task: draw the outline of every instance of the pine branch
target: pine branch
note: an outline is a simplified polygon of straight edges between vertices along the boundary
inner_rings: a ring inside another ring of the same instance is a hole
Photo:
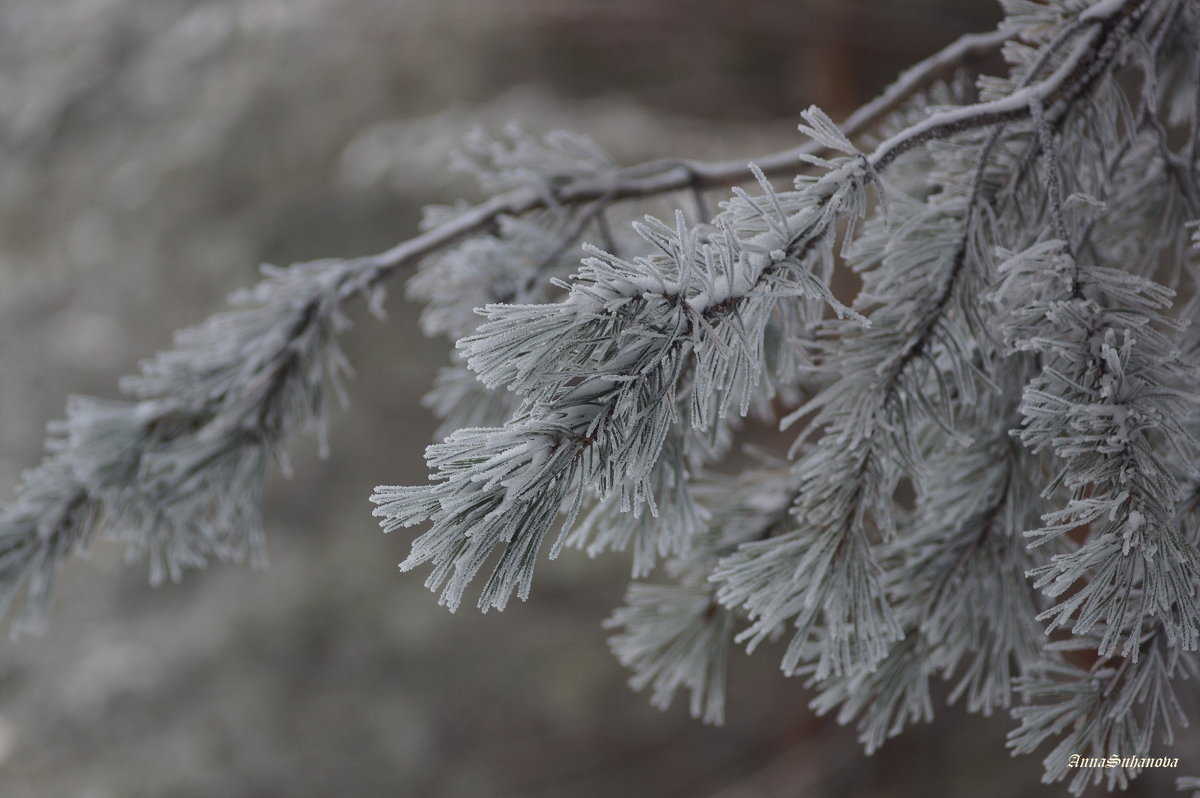
[[[939,430],[927,444],[938,456],[919,477],[915,511],[880,557],[886,565],[885,588],[904,632],[875,666],[860,665],[838,677],[810,681],[820,692],[811,705],[819,714],[838,708],[837,720],[844,724],[856,719],[861,741],[869,753],[912,723],[931,720],[934,712],[929,683],[937,673],[953,683],[949,703],[965,697],[967,710],[986,714],[1013,703],[1013,676],[1027,674],[1042,659],[1043,633],[1034,618],[1040,603],[1023,576],[1033,560],[1020,535],[1038,511],[1037,480],[1042,471],[1035,459],[1010,440],[1008,433],[1023,383],[1020,372],[1008,375],[1009,384],[987,400],[992,429],[965,447],[957,446]],[[816,668],[808,667],[801,672],[815,676]]]
[[[1117,751],[1121,757],[1149,756],[1156,736],[1168,745],[1172,742],[1174,725],[1187,726],[1187,718],[1175,686],[1180,681],[1200,678],[1200,664],[1196,657],[1167,644],[1161,626],[1149,631],[1140,643],[1141,655],[1112,662],[1103,658],[1087,672],[1066,663],[1047,664],[1038,676],[1025,679],[1019,684],[1031,703],[1013,709],[1013,715],[1022,724],[1009,734],[1008,745],[1016,753],[1031,753],[1046,740],[1059,737],[1059,741],[1043,760],[1046,770],[1043,782],[1051,783],[1071,777],[1068,786],[1073,795],[1080,795],[1088,784],[1106,783],[1107,790],[1124,789],[1140,771],[1139,767],[1071,768],[1072,754],[1088,759],[1106,759]],[[1079,643],[1093,648],[1099,641],[1091,640]]]
[[[432,520],[433,528],[418,539],[403,569],[432,561],[431,589],[442,588],[441,602],[457,608],[466,586],[495,549],[505,552],[479,604],[502,608],[512,590],[527,596],[534,555],[563,508],[567,517],[553,555],[592,485],[601,500],[620,490],[622,507],[637,508],[654,493],[653,475],[674,417],[674,388],[696,353],[697,385],[741,383],[745,392],[757,383],[766,323],[784,295],[824,300],[840,315],[849,315],[817,276],[832,269],[829,231],[834,220],[863,215],[862,189],[901,153],[930,140],[1030,114],[1030,101],[1067,108],[1119,54],[1120,32],[1133,23],[1145,3],[1129,2],[1082,17],[1091,27],[1048,77],[1012,92],[1008,97],[936,114],[889,137],[869,155],[861,154],[823,114],[809,110],[806,131],[817,145],[848,153],[835,161],[816,160],[828,172],[791,193],[777,195],[762,176],[763,198],[738,197],[717,219],[707,244],[685,229],[643,229],[642,235],[666,254],[665,264],[647,258],[628,262],[601,254],[586,261],[566,300],[556,305],[488,306],[489,322],[459,344],[487,387],[504,385],[526,397],[526,409],[502,428],[462,430],[428,452],[434,474],[427,488],[379,487],[373,497],[386,530]],[[822,522],[813,528],[849,530],[821,550],[818,561],[827,565],[799,605],[851,613],[831,627],[857,630],[858,638],[825,647],[834,673],[852,666],[847,657],[878,657],[899,633],[874,587],[860,483],[883,485],[868,448],[833,472],[845,475],[827,489],[809,491]],[[799,606],[738,566],[743,587],[725,594],[727,602],[754,602],[751,612],[761,619],[750,637],[758,639]],[[828,590],[838,579],[854,586],[851,604],[830,604]],[[819,244],[826,267],[815,273],[805,264]],[[694,428],[706,429],[715,419],[701,408],[691,419]],[[806,615],[796,639],[801,641],[815,619]],[[731,391],[715,410],[723,417]],[[783,274],[793,285],[770,286]],[[872,507],[886,507],[882,489]],[[721,379],[705,380],[707,370]]]
[[[1083,579],[1087,583],[1045,613],[1053,628],[1070,622],[1074,633],[1083,635],[1102,619],[1107,630],[1100,653],[1110,655],[1124,638],[1126,655],[1136,656],[1144,617],[1162,617],[1172,640],[1187,649],[1195,649],[1200,615],[1189,590],[1199,572],[1200,554],[1174,531],[1169,513],[1179,497],[1179,488],[1159,450],[1174,449],[1185,462],[1195,461],[1198,443],[1180,423],[1200,397],[1186,388],[1195,370],[1181,362],[1179,348],[1155,327],[1172,326],[1159,312],[1170,305],[1173,292],[1133,274],[1082,264],[1062,251],[1061,243],[1052,240],[1011,258],[1001,269],[1007,274],[1000,293],[1030,292],[1007,300],[1017,308],[1009,334],[1015,346],[1043,353],[1043,373],[1027,387],[1021,440],[1036,450],[1052,449],[1064,463],[1051,488],[1061,483],[1071,494],[1066,508],[1047,515],[1043,527],[1030,533],[1036,542],[1061,537],[1079,526],[1093,525],[1089,539],[1076,550],[1055,556],[1050,564],[1038,569],[1038,584],[1052,596],[1061,596]]]
[[[336,345],[352,297],[380,301],[382,281],[420,262],[408,293],[425,303],[424,331],[456,340],[456,352],[426,401],[444,421],[445,440],[427,448],[428,484],[378,487],[371,498],[385,531],[426,523],[402,569],[431,566],[426,582],[453,611],[478,580],[483,611],[529,595],[541,550],[631,551],[633,577],[649,578],[663,562],[666,583],[636,582],[610,620],[612,650],[659,707],[686,688],[693,716],[722,721],[727,651],[791,632],[782,666],[818,691],[813,708],[856,723],[868,751],[933,712],[933,677],[950,681],[949,700],[985,714],[1005,706],[1022,722],[1008,744],[1022,753],[1054,740],[1045,776],[1082,790],[1094,772],[1069,773],[1066,753],[1138,754],[1187,719],[1179,696],[1198,672],[1200,568],[1198,334],[1185,328],[1200,307],[1197,235],[1200,210],[1200,57],[1193,48],[1200,12],[1190,0],[1006,1],[1007,18],[997,33],[963,39],[913,69],[839,128],[816,107],[803,113],[805,144],[748,165],[666,159],[624,169],[580,135],[473,134],[461,158],[492,199],[429,211],[421,234],[379,255],[272,269],[236,310],[212,318],[123,382],[124,403],[75,398],[14,503],[0,508],[0,603],[26,599],[17,627],[37,624],[59,563],[99,533],[125,539],[134,553],[148,550],[156,579],[216,559],[262,558],[259,498],[267,469],[301,432],[323,439],[325,404],[349,369]],[[724,477],[749,416],[805,425],[788,458]],[[947,87],[940,80],[999,47],[1008,75]],[[689,207],[667,224],[651,218],[628,226],[643,199],[671,194]],[[852,301],[830,287],[842,267],[862,279]],[[1108,772],[1110,788],[1136,775],[1136,763]],[[712,191],[733,193],[712,211]],[[594,231],[606,248],[581,244]]]
[[[432,560],[431,588],[445,586],[440,600],[456,608],[467,584],[495,547],[535,553],[564,503],[569,508],[556,551],[591,486],[602,499],[619,492],[623,508],[640,507],[654,493],[653,474],[675,417],[675,389],[685,369],[695,366],[697,385],[742,385],[742,409],[746,408],[766,323],[785,297],[820,299],[843,311],[824,285],[805,270],[803,261],[838,215],[859,212],[864,176],[856,160],[845,159],[785,201],[796,205],[791,214],[762,178],[767,196],[760,201],[745,195],[727,208],[710,240],[702,245],[679,216],[677,229],[648,226],[640,230],[665,256],[659,261],[643,258],[628,262],[600,253],[587,260],[567,299],[557,305],[489,306],[490,322],[460,344],[487,386],[506,385],[527,397],[527,408],[503,428],[462,430],[428,451],[429,464],[439,470],[429,488],[379,488],[373,497],[387,529],[433,519],[434,527],[417,541],[404,569]],[[512,590],[527,596],[533,560],[523,555],[520,567],[495,570],[479,604],[502,608]],[[715,420],[707,405],[693,405],[692,427],[703,430]],[[726,391],[714,413],[723,415],[735,391]]]
[[[312,368],[310,343],[315,329],[327,327],[348,299],[363,292],[378,299],[381,281],[497,222],[554,207],[599,207],[596,203],[649,197],[688,188],[722,187],[754,177],[744,162],[661,162],[561,183],[550,187],[521,186],[447,218],[419,235],[375,256],[294,265],[288,273],[316,288],[306,298],[280,297],[295,316],[261,319],[239,331],[242,339],[231,347],[220,340],[228,317],[219,315],[206,327],[215,350],[206,355],[192,350],[162,362],[169,371],[136,378],[122,386],[135,392],[139,401],[121,405],[78,400],[64,429],[73,440],[61,455],[52,455],[43,467],[27,473],[22,495],[38,495],[36,503],[21,500],[4,510],[0,534],[26,540],[30,524],[43,524],[44,518],[75,517],[75,508],[111,505],[104,514],[92,511],[79,519],[79,546],[100,530],[151,550],[154,577],[179,577],[183,568],[202,564],[210,556],[238,558],[251,551],[260,562],[263,554],[256,508],[269,454],[281,457],[297,410],[308,427],[315,409],[296,408],[298,377]],[[847,129],[856,132],[868,129],[931,84],[1001,44],[1009,34],[967,36],[910,70],[889,90],[850,118]],[[757,159],[771,173],[792,172],[799,156],[818,151],[813,145]],[[268,306],[276,302],[274,294],[286,275],[278,271],[246,295]],[[12,596],[35,569],[30,560],[19,560],[2,584]],[[205,397],[178,395],[179,385],[203,382],[211,392]],[[81,479],[45,480],[44,473],[83,469]],[[36,567],[52,574],[62,556],[54,555]],[[208,382],[217,378],[228,380],[223,393]],[[28,605],[38,616],[41,598]],[[81,486],[87,497],[80,503],[78,492]],[[51,548],[61,553],[78,546]]]
[[[1046,741],[1059,740],[1044,760],[1046,784],[1064,779],[1070,774],[1072,754],[1085,758],[1106,758],[1119,750],[1122,757],[1149,756],[1156,738],[1169,745],[1173,741],[1174,725],[1188,726],[1188,718],[1181,699],[1182,688],[1200,677],[1200,657],[1172,641],[1165,620],[1159,617],[1150,624],[1138,640],[1138,654],[1118,656],[1101,654],[1106,636],[1102,624],[1099,630],[1051,645],[1049,654],[1063,653],[1062,658],[1045,661],[1015,685],[1026,694],[1026,704],[1011,710],[1020,725],[1008,734],[1008,746],[1016,753],[1031,753]],[[1078,796],[1089,783],[1097,784],[1106,779],[1108,789],[1124,788],[1140,769],[1122,766],[1118,768],[1081,768],[1073,775],[1068,788]],[[1191,489],[1184,491],[1173,507],[1171,523],[1193,546],[1200,539],[1197,494],[1194,479]],[[1067,661],[1075,651],[1096,658],[1086,670]],[[1191,589],[1200,589],[1200,580]]]
[[[636,690],[654,684],[653,704],[665,709],[680,686],[690,690],[690,714],[711,724],[724,722],[726,658],[733,639],[737,614],[717,601],[717,586],[709,577],[718,560],[746,541],[766,539],[786,529],[790,508],[797,496],[796,480],[785,464],[773,463],[749,470],[735,478],[707,477],[694,488],[707,521],[695,534],[689,549],[667,563],[667,574],[673,578],[672,584],[631,583],[625,602],[605,623],[605,627],[622,629],[609,642],[620,662],[634,671],[630,683]]]

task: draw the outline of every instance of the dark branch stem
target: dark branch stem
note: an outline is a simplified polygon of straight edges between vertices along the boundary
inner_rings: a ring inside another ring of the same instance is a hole
[[[551,199],[560,206],[580,205],[605,197],[611,202],[655,196],[681,190],[727,189],[731,186],[753,180],[753,174],[746,161],[705,162],[670,159],[634,166],[602,178],[577,181],[565,186]],[[548,199],[544,190],[521,188],[494,197],[470,209],[456,218],[377,255],[365,257],[359,260],[364,269],[373,271],[369,283],[374,284],[420,259],[492,224],[501,216],[518,216],[547,206]],[[877,99],[863,106],[846,120],[842,127],[847,136],[860,135],[887,117],[914,96],[938,80],[953,74],[957,68],[995,50],[1013,35],[1007,30],[966,36],[907,71]],[[767,175],[795,174],[802,164],[801,156],[819,154],[824,149],[812,142],[803,146],[765,156],[752,161]]]

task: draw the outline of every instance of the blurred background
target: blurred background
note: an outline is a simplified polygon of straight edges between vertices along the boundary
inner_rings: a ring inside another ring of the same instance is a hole
[[[661,156],[748,157],[797,144],[798,112],[814,101],[841,119],[906,66],[967,31],[991,29],[1000,11],[990,0],[275,0],[2,0],[0,14],[0,490],[7,499],[24,468],[39,460],[45,422],[58,418],[70,392],[116,398],[115,380],[170,341],[170,332],[219,310],[228,291],[253,284],[258,264],[372,253],[413,234],[421,205],[479,195],[444,165],[463,134],[476,125],[496,130],[513,119],[532,132],[561,126],[589,134],[625,164]],[[399,574],[409,538],[381,535],[366,497],[374,485],[419,483],[433,421],[418,399],[447,355],[443,343],[422,340],[397,282],[383,324],[363,314],[345,342],[357,369],[351,411],[333,414],[333,456],[321,462],[307,441],[296,448],[297,475],[273,481],[266,513],[272,564],[265,572],[218,566],[161,589],[148,588],[145,563],[125,566],[121,550],[100,543],[64,571],[48,632],[0,647],[0,795],[15,798],[457,796],[970,796],[1063,795],[1062,787],[1041,787],[1036,759],[1009,760],[1002,744],[1009,718],[979,719],[950,709],[866,758],[849,730],[810,714],[806,690],[777,670],[779,650],[733,656],[727,725],[711,729],[689,719],[682,701],[663,714],[625,686],[627,675],[609,654],[600,621],[620,602],[628,576],[626,560],[569,554],[541,566],[532,599],[501,614],[447,613],[421,585],[423,574]],[[1170,786],[1144,778],[1136,786],[1141,795],[1163,794]]]

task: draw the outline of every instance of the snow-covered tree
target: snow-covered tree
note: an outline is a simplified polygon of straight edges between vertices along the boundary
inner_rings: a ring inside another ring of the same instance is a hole
[[[1046,779],[1122,787],[1186,718],[1181,696],[1194,694],[1200,629],[1200,340],[1193,322],[1200,304],[1200,7],[1192,0],[1008,0],[997,32],[966,37],[919,64],[839,126],[816,107],[804,112],[797,148],[746,162],[708,163],[671,159],[622,168],[588,139],[573,134],[472,136],[460,157],[491,197],[480,204],[429,208],[422,233],[377,256],[267,268],[262,281],[123,382],[124,402],[74,397],[15,501],[0,509],[0,595],[20,630],[43,622],[56,569],[97,534],[117,538],[149,556],[154,581],[211,561],[262,557],[260,499],[267,471],[301,431],[323,438],[328,393],[341,394],[348,365],[336,342],[354,301],[382,311],[384,281],[407,273],[428,334],[457,342],[427,401],[443,422],[444,439],[427,449],[428,484],[377,487],[371,499],[386,531],[425,524],[401,569],[430,568],[426,583],[452,611],[471,593],[483,611],[531,594],[535,562],[564,548],[632,551],[633,585],[611,619],[613,651],[661,706],[684,687],[696,717],[721,722],[729,647],[784,637],[783,669],[814,688],[813,708],[857,725],[868,751],[933,712],[932,681],[949,681],[949,700],[983,713],[1007,708],[1018,722],[1008,741],[1017,754],[1045,748]],[[776,451],[743,456],[747,422],[791,430]],[[1071,758],[1129,757],[1119,767],[1072,767]],[[665,197],[681,207],[664,220],[642,215]],[[977,72],[992,61],[1007,65],[1000,75]]]

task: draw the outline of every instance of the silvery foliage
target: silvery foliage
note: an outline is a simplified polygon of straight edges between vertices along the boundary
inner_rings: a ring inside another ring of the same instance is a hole
[[[148,552],[152,582],[180,578],[185,568],[202,566],[211,558],[266,564],[259,508],[269,461],[276,459],[287,469],[285,444],[296,431],[312,433],[325,448],[325,403],[330,389],[337,393],[349,368],[333,337],[347,322],[338,307],[348,296],[365,292],[378,307],[377,272],[356,261],[322,261],[280,269],[265,266],[263,282],[230,298],[236,308],[213,317],[200,326],[177,333],[175,348],[143,363],[141,373],[121,381],[128,401],[111,401],[79,396],[69,399],[66,420],[52,424],[46,461],[25,473],[16,501],[0,509],[0,569],[5,607],[24,590],[26,601],[13,629],[38,628],[45,616],[50,584],[65,555],[85,546],[95,532],[127,543],[131,558]]]
[[[1184,508],[1195,488],[1196,346],[1175,294],[1191,292],[1196,263],[1186,225],[1197,216],[1194,8],[1181,2],[1007,3],[1009,77],[980,77],[971,102],[932,92],[897,115],[873,148],[859,149],[813,109],[801,129],[836,157],[810,160],[814,172],[781,191],[760,176],[755,193],[735,193],[714,217],[639,224],[647,255],[621,257],[593,248],[553,303],[492,303],[457,347],[481,383],[520,402],[506,422],[458,429],[428,451],[429,485],[379,488],[373,498],[386,529],[429,523],[402,567],[433,566],[426,583],[453,609],[478,577],[484,610],[528,595],[538,550],[631,548],[637,578],[665,557],[667,584],[636,582],[612,619],[614,652],[661,706],[685,686],[695,715],[718,721],[724,710],[721,676],[729,645],[787,637],[782,668],[806,678],[816,692],[813,708],[857,725],[868,750],[933,712],[934,675],[949,682],[948,698],[981,713],[1010,708],[1021,723],[1009,742],[1020,753],[1057,741],[1046,761],[1048,780],[1072,776],[1076,792],[1100,775],[1066,768],[1067,755],[1147,750],[1183,719],[1174,693],[1195,670],[1199,574],[1195,519]],[[782,422],[803,427],[782,476],[760,468],[725,478],[718,467],[735,435],[755,396],[808,395]],[[862,287],[848,308],[826,287],[837,262],[857,272]],[[1109,786],[1122,786],[1134,772],[1109,770]]]
[[[528,598],[539,553],[630,551],[635,582],[609,621],[614,652],[660,707],[685,687],[693,715],[717,723],[725,716],[725,666],[732,646],[784,639],[783,670],[807,680],[814,710],[856,725],[868,752],[932,712],[938,694],[983,714],[1007,708],[1019,722],[1009,747],[1024,754],[1049,746],[1045,779],[1124,786],[1135,770],[1067,768],[1068,756],[1146,755],[1187,720],[1183,701],[1194,694],[1200,625],[1200,469],[1197,465],[1200,269],[1200,10],[1188,0],[1008,0],[999,36],[1009,74],[937,83],[956,46],[909,72],[870,109],[890,112],[857,144],[817,108],[805,111],[793,185],[782,189],[754,166],[714,215],[701,195],[730,170],[672,160],[621,170],[593,144],[574,134],[472,136],[460,159],[493,199],[429,211],[423,234],[377,257],[273,269],[236,309],[197,328],[123,384],[130,402],[75,399],[15,502],[0,509],[0,597],[27,596],[21,624],[41,617],[56,565],[100,532],[148,553],[156,579],[212,558],[261,557],[261,526],[255,514],[266,466],[299,430],[321,433],[325,395],[347,370],[335,344],[343,304],[401,266],[423,257],[408,292],[425,305],[424,331],[458,342],[427,403],[443,421],[442,441],[427,449],[428,484],[378,487],[372,497],[385,530],[426,524],[401,568],[432,566],[425,583],[455,610],[478,581],[481,610]],[[745,418],[800,429],[774,453],[741,458]],[[692,187],[689,210],[623,225],[648,199]],[[854,274],[857,291],[834,287],[834,275]]]
[[[551,530],[558,527],[551,554],[559,551],[588,498],[617,499],[622,513],[658,515],[660,497],[690,503],[685,491],[656,491],[658,484],[686,479],[691,437],[700,438],[735,406],[745,415],[762,380],[768,326],[777,318],[782,329],[801,329],[817,319],[822,303],[853,317],[806,262],[814,256],[826,275],[833,266],[832,227],[839,218],[856,218],[864,213],[870,164],[855,154],[829,162],[823,176],[799,179],[795,192],[777,194],[761,176],[762,197],[740,192],[709,225],[690,227],[680,212],[673,227],[651,220],[635,228],[656,253],[627,259],[593,248],[559,303],[486,305],[484,324],[457,345],[487,388],[505,387],[523,397],[520,409],[501,427],[459,429],[426,453],[435,475],[428,486],[379,488],[374,496],[387,529],[433,521],[401,568],[433,563],[427,586],[441,590],[441,602],[455,610],[468,586],[495,551],[499,553],[478,605],[502,609],[512,594],[528,597],[536,554]],[[682,553],[695,528],[685,521],[665,524],[660,554]],[[819,112],[809,112],[812,134],[853,153],[853,148]],[[661,511],[695,517],[696,513],[671,501]],[[673,451],[679,467],[672,469],[663,452]]]

